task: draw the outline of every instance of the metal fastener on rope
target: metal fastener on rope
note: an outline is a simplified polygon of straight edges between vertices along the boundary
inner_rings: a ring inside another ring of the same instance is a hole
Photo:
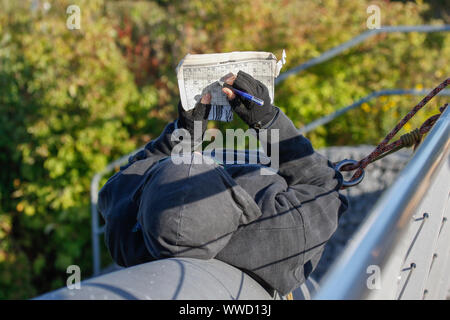
[[[417,127],[416,129],[412,131],[401,136],[400,138],[403,147],[410,147],[414,145],[418,145],[421,142],[422,136],[420,133],[420,131]]]
[[[353,180],[347,181],[343,180],[343,184],[342,187],[350,187],[354,186],[358,184],[363,180],[365,173],[363,169],[362,168],[362,173],[360,176]],[[345,159],[335,164],[335,170],[340,171],[341,168],[347,165],[354,165],[358,163],[358,161],[350,159]]]
[[[344,160],[335,165],[335,169],[339,170],[343,166],[347,165],[349,166],[346,171],[357,170],[350,181],[344,181],[342,189],[347,187],[356,185],[361,181],[364,174],[364,168],[369,164],[384,157],[385,156],[402,148],[409,145],[415,145],[414,149],[419,145],[422,136],[428,132],[449,104],[447,103],[439,109],[440,113],[428,118],[422,125],[419,130],[415,130],[403,136],[396,141],[389,144],[388,143],[409,120],[427,103],[450,83],[450,78],[448,78],[434,89],[414,107],[411,111],[407,113],[369,155],[357,162],[353,162],[353,165],[349,162],[344,161],[355,161],[353,160]]]

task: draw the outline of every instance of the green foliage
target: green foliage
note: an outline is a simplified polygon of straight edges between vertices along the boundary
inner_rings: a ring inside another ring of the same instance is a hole
[[[110,162],[157,136],[167,122],[175,118],[178,90],[174,68],[186,53],[204,53],[243,50],[271,51],[280,56],[283,49],[287,52],[286,70],[310,59],[366,30],[367,6],[374,1],[331,0],[313,1],[276,0],[149,1],[145,2],[88,0],[72,1],[52,1],[49,11],[40,6],[32,10],[30,1],[17,2],[1,1],[0,25],[0,164],[3,169],[0,173],[0,298],[26,298],[65,285],[67,265],[76,264],[81,267],[83,278],[91,274],[89,191],[90,178]],[[432,88],[449,76],[450,36],[446,33],[422,34],[421,33],[379,35],[340,56],[288,79],[276,88],[276,102],[293,120],[298,127],[348,104],[376,90],[395,88]],[[308,135],[315,146],[375,143],[381,140],[399,118],[422,97],[392,96],[374,100]],[[430,7],[425,3],[379,1],[382,25],[411,25],[443,22],[429,17]],[[79,4],[82,13],[81,30],[68,30],[66,9],[69,4]],[[435,112],[445,99],[434,100],[411,126],[415,126]],[[222,129],[243,125],[237,118],[230,124],[210,123]]]
[[[126,125],[131,122],[130,116],[139,115],[155,106],[156,98],[155,90],[146,90],[139,92],[116,43],[116,32],[106,17],[98,13],[102,3],[98,1],[79,1],[86,27],[79,30],[67,30],[65,8],[72,3],[58,1],[48,13],[38,12],[30,13],[29,8],[15,8],[13,15],[1,13],[0,79],[1,83],[0,108],[0,161],[3,168],[1,178],[1,217],[3,234],[0,250],[0,298],[29,297],[36,293],[59,287],[65,283],[66,267],[72,264],[80,265],[83,275],[89,275],[91,267],[89,193],[90,180],[95,172],[100,170],[111,160],[133,150],[137,146]],[[28,282],[18,287],[19,281]]]

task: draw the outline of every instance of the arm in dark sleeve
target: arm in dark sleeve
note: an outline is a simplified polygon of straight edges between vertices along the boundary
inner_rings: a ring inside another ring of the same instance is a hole
[[[259,134],[259,138],[269,153],[272,160],[278,163],[278,174],[284,178],[289,186],[300,184],[305,184],[318,186],[330,190],[339,190],[342,184],[342,177],[340,173],[335,170],[330,162],[321,155],[315,152],[309,140],[299,133],[299,132],[292,122],[278,107],[278,112],[272,121],[262,130],[267,130],[267,140],[264,135]],[[274,130],[278,131],[278,139],[276,139],[276,134]]]
[[[290,119],[280,110],[267,127],[269,140],[271,135],[270,129],[278,129],[279,140],[278,147],[274,145],[269,148],[272,153],[270,157],[279,157],[279,167],[278,174],[284,178],[287,184],[287,189],[277,195],[275,200],[282,202],[287,200],[291,209],[300,215],[304,230],[304,245],[303,271],[305,278],[314,270],[318,263],[322,254],[324,246],[336,230],[338,223],[338,219],[347,208],[348,203],[346,197],[338,193],[343,181],[341,173],[335,170],[329,160],[315,151],[308,139],[301,135]]]

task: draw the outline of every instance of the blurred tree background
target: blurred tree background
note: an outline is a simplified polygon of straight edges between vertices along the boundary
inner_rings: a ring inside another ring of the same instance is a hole
[[[83,279],[92,273],[90,228],[89,187],[91,177],[108,163],[144,144],[158,135],[167,122],[175,119],[178,94],[175,67],[186,54],[253,50],[274,52],[279,58],[283,49],[287,51],[287,63],[282,72],[310,59],[366,30],[367,8],[370,4],[380,5],[382,25],[449,24],[449,1],[370,1],[334,0],[300,1],[288,0],[132,1],[73,0],[43,1],[36,0],[18,1],[0,0],[0,152],[0,298],[29,298],[64,285],[67,277],[66,268],[72,264],[80,265]],[[381,34],[333,59],[289,78],[277,87],[275,101],[293,120],[298,127],[348,104],[376,90],[395,88],[433,88],[450,75],[450,37],[448,33]],[[374,100],[308,135],[316,147],[331,145],[372,144],[378,143],[399,118],[419,101],[421,97],[391,96]],[[81,10],[81,30],[69,30],[66,26],[67,6],[77,4]],[[436,98],[406,128],[411,129],[437,110],[445,98]],[[210,122],[210,126],[224,129],[243,125],[236,116],[231,124]],[[105,253],[102,265],[112,262]]]

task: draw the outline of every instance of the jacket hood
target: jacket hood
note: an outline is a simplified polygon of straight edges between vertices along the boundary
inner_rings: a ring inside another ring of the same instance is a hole
[[[146,245],[151,254],[156,258],[179,256],[192,257],[212,258],[223,248],[240,225],[247,224],[261,216],[261,210],[250,195],[240,186],[233,179],[224,169],[209,158],[195,152],[187,156],[172,156],[159,162],[148,172],[148,176],[143,186],[135,196],[139,201],[138,221],[141,225]]]

